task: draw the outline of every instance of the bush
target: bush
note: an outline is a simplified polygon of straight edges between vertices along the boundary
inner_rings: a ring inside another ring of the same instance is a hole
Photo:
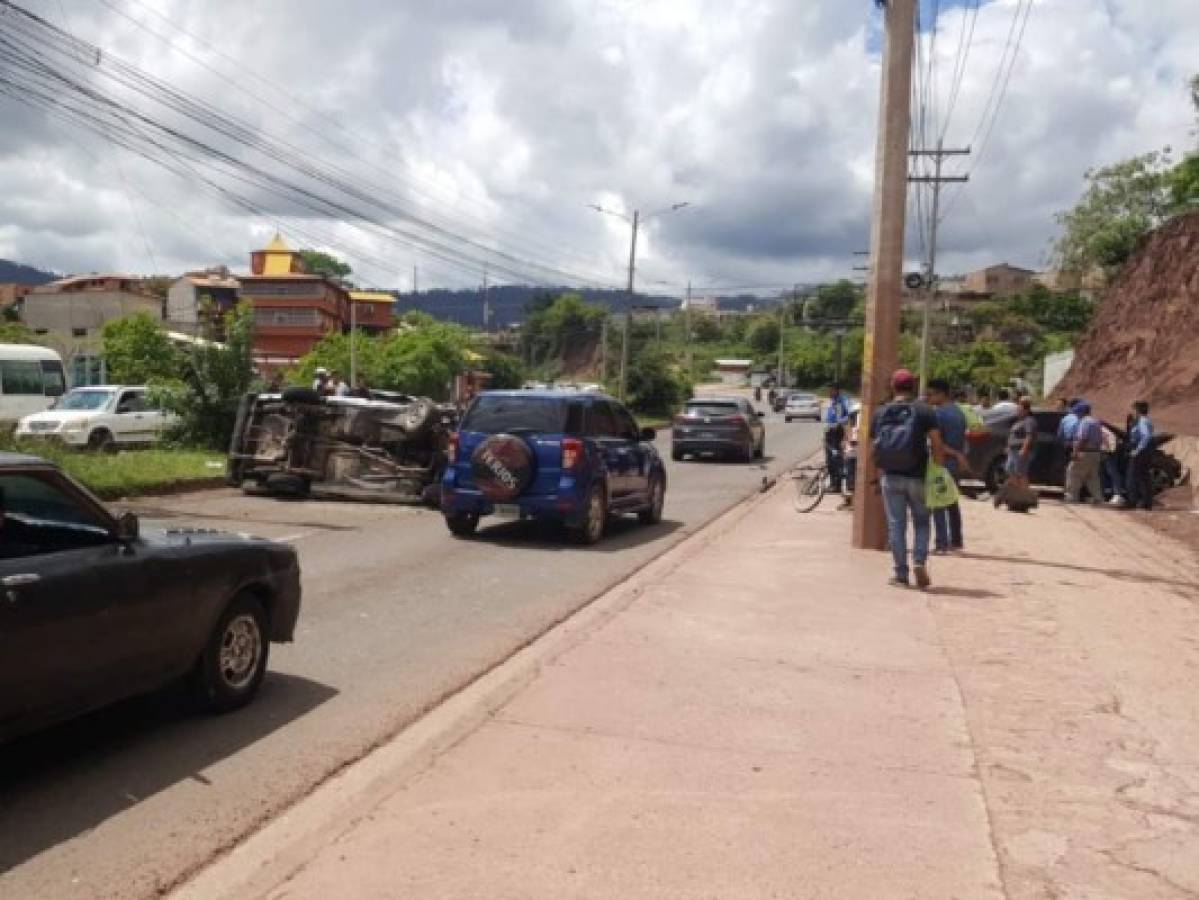
[[[102,329],[103,356],[106,362],[108,381],[118,384],[147,384],[153,381],[177,378],[181,355],[169,340],[159,321],[146,312],[140,312],[107,322]]]
[[[657,416],[669,416],[679,409],[691,395],[691,383],[684,375],[671,366],[666,355],[658,350],[647,350],[639,354],[631,363],[628,372],[628,392],[629,404],[636,412]]]

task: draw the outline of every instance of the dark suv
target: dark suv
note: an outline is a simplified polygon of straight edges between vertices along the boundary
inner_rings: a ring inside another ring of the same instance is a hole
[[[653,444],[654,429],[640,429],[626,407],[605,394],[528,390],[483,392],[474,400],[464,415],[458,432],[450,437],[448,461],[442,484],[441,506],[448,527],[455,536],[473,535],[482,516],[497,514],[508,518],[552,520],[565,525],[582,543],[593,544],[601,538],[609,515],[635,512],[646,525],[661,520],[666,482],[664,465]]]

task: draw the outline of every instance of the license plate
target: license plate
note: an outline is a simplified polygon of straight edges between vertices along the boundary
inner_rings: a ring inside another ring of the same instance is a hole
[[[699,432],[699,438],[704,439],[715,439],[717,435],[713,432]]]
[[[499,518],[510,519],[520,519],[520,508],[518,504],[494,504],[494,515]]]

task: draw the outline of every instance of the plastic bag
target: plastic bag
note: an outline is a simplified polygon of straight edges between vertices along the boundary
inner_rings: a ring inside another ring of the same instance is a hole
[[[959,501],[959,492],[954,478],[946,468],[930,460],[926,469],[925,484],[925,494],[926,504],[929,509],[939,509],[951,506]]]

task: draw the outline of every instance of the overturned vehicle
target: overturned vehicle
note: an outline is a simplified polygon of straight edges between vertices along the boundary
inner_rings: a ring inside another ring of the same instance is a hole
[[[455,408],[429,399],[373,390],[369,398],[326,397],[306,388],[288,388],[280,394],[247,394],[240,403],[229,455],[227,474],[229,483],[249,492],[283,496],[407,503],[437,503],[449,436],[458,422]]]

